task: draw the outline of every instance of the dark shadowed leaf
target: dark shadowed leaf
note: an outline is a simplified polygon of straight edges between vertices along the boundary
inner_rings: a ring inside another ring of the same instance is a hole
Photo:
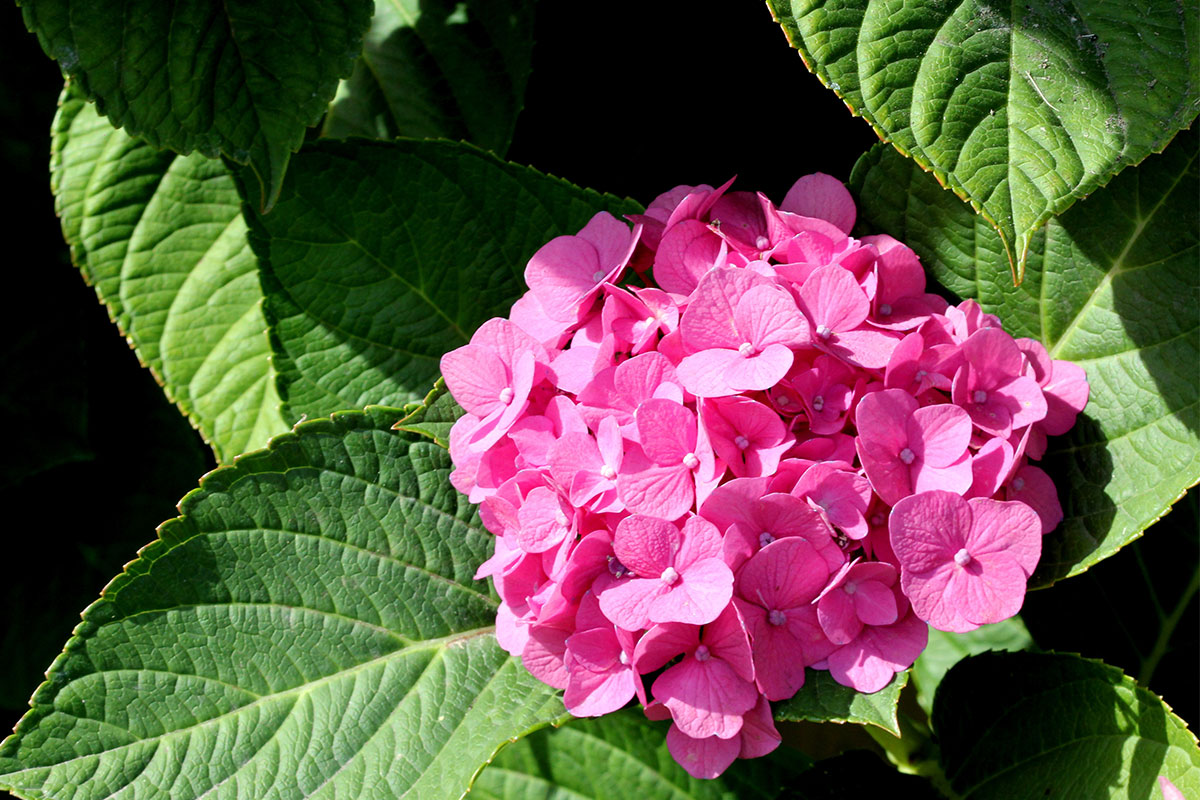
[[[940,746],[944,771],[954,791],[965,800],[1055,797],[1067,800],[1091,800],[1099,797],[1128,800],[1160,796],[1156,778],[1166,776],[1188,797],[1200,795],[1200,750],[1194,736],[1160,699],[1114,667],[1071,655],[1023,653],[991,653],[964,659],[946,675],[936,695],[933,722]]]
[[[318,122],[341,77],[349,74],[371,16],[371,0],[305,0],[289,3],[254,0],[182,0],[166,3],[155,0],[22,0],[25,25],[38,36],[43,48],[111,123],[152,144],[186,155],[196,151],[212,158],[222,154],[241,164],[250,163],[257,177],[256,203],[269,208],[278,192],[291,153],[301,145],[306,127]]]

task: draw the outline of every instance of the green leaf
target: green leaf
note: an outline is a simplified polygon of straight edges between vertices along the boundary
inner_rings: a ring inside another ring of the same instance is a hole
[[[1200,112],[1200,61],[1195,46],[1200,30],[1196,3],[1157,2],[1132,5],[1116,0],[1038,0],[1001,6],[982,0],[950,4],[904,0],[768,0],[768,5],[807,65],[883,138],[933,172],[998,228],[1015,277],[1023,274],[1027,249],[1037,228],[1105,184],[1122,169],[1161,149]]]
[[[1020,616],[1016,616],[994,624],[988,624],[968,633],[952,633],[930,628],[928,645],[913,665],[912,672],[917,691],[917,701],[927,714],[932,714],[935,690],[947,672],[956,664],[968,655],[976,655],[990,651],[1017,651],[1027,649],[1034,643]]]
[[[857,165],[850,181],[859,200],[863,225],[892,235],[913,247],[933,276],[959,295],[977,297],[986,310],[998,314],[1010,333],[1042,340],[1054,358],[1074,361],[1086,369],[1091,387],[1090,403],[1072,431],[1052,441],[1042,466],[1054,477],[1066,517],[1060,528],[1044,539],[1041,563],[1030,582],[1039,587],[1081,572],[1136,538],[1200,479],[1200,387],[1194,366],[1200,362],[1200,307],[1196,303],[1200,238],[1194,221],[1200,216],[1197,133],[1188,132],[1163,153],[1132,169],[1040,231],[1031,244],[1026,281],[1016,289],[996,268],[1004,253],[997,234],[910,162],[884,147],[873,148]]]
[[[293,420],[376,404],[400,407],[422,399],[438,375],[441,354],[467,343],[475,328],[491,317],[506,316],[512,303],[525,291],[523,272],[528,258],[555,235],[577,232],[596,212],[633,213],[640,209],[633,202],[585,190],[522,166],[506,163],[470,145],[437,141],[343,142],[324,140],[307,147],[294,160],[275,211],[253,219],[251,242],[260,258],[285,419]]]
[[[302,144],[305,128],[317,122],[336,89],[338,78],[350,74],[371,15],[371,0],[303,0],[299,3],[193,0],[166,3],[155,0],[21,0],[26,27],[36,33],[43,48],[112,124],[154,145],[185,155],[197,151],[213,159],[220,154],[253,168],[258,180],[260,204],[268,209],[276,198],[290,155]]]
[[[827,671],[807,669],[805,684],[794,697],[774,706],[775,719],[779,721],[846,722],[874,725],[897,736],[901,735],[896,711],[901,691],[908,682],[908,671],[898,673],[888,685],[873,694],[864,694],[838,683]]]
[[[257,260],[249,246],[236,184],[221,163],[196,155],[184,157],[156,149],[113,128],[71,87],[64,92],[53,130],[52,181],[64,233],[76,264],[109,308],[110,315],[169,396],[192,421],[223,462],[266,443],[269,437],[288,429],[281,415],[263,314]]]
[[[737,761],[717,780],[698,780],[690,777],[669,754],[665,739],[669,723],[651,723],[638,711],[629,709],[594,719],[574,719],[562,728],[542,730],[504,748],[481,774],[469,796],[473,800],[626,800],[630,798],[672,798],[676,800],[734,800],[738,798],[776,798],[788,777],[807,766],[807,758],[791,751],[783,758],[776,753],[764,758]]]
[[[503,155],[510,143],[530,72],[533,41],[534,2],[515,0],[378,0],[360,57],[351,76],[340,84],[323,126],[323,136],[389,139],[398,137],[463,139]]]
[[[475,510],[448,485],[449,454],[432,442],[391,432],[397,412],[370,409],[307,423],[229,466],[211,473],[181,502],[181,517],[171,520],[89,609],[14,734],[0,746],[0,785],[26,797],[86,799],[125,795],[166,799],[255,797],[458,798],[502,743],[562,716],[561,700],[500,649],[492,632],[496,603],[471,573],[488,554],[492,537],[480,526]]]
[[[405,408],[406,414],[395,426],[397,430],[412,432],[428,437],[444,448],[449,449],[449,437],[452,426],[465,412],[454,400],[445,386],[444,380],[440,378],[421,404]]]
[[[1187,797],[1200,796],[1200,754],[1195,737],[1161,700],[1115,668],[1071,655],[1023,653],[991,653],[967,658],[949,672],[937,692],[933,722],[940,743],[943,767],[953,789],[963,798],[1061,798],[1131,800],[1158,796],[1157,776],[1167,776]]]

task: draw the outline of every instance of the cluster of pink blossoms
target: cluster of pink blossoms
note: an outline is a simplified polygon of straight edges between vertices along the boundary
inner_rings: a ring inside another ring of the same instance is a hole
[[[1041,343],[1011,337],[972,300],[953,307],[925,290],[925,275],[913,251],[889,236],[849,237],[856,211],[847,190],[834,179],[817,173],[798,180],[778,208],[760,194],[682,185],[661,196],[629,224],[599,213],[578,234],[552,239],[533,256],[524,272],[529,288],[506,319],[492,319],[440,363],[448,388],[466,413],[451,430],[452,484],[479,505],[483,522],[496,536],[495,554],[476,574],[493,578],[500,597],[497,637],[541,681],[564,690],[565,707],[578,717],[619,710],[636,696],[649,717],[673,721],[666,738],[674,758],[696,777],[715,777],[735,759],[765,755],[780,743],[769,703],[790,698],[804,685],[806,668],[828,670],[836,682],[873,693],[914,662],[927,643],[927,626],[960,633],[1016,614],[1046,534],[1063,516],[1048,474],[1028,462],[1043,455],[1046,437],[1068,430],[1089,396],[1082,368],[1050,358]]]

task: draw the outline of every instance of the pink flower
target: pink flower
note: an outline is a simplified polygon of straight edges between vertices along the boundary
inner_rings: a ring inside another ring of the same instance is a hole
[[[875,369],[885,367],[900,338],[870,327],[864,327],[870,308],[870,302],[852,273],[840,266],[828,266],[815,270],[799,291],[801,305],[812,325],[812,341],[815,346],[851,365]]]
[[[859,456],[872,487],[884,502],[894,505],[902,498],[917,492],[942,489],[960,494],[970,489],[973,478],[968,450],[971,434],[971,420],[962,409],[952,405],[937,405],[920,408],[916,399],[898,388],[866,395],[860,403],[856,417],[859,433],[856,443]]]
[[[699,397],[731,396],[741,391],[769,389],[786,374],[793,361],[791,347],[806,343],[809,333],[808,324],[788,293],[751,272],[717,269],[707,274],[696,290],[695,297],[681,319],[680,329],[685,348],[693,352],[679,364],[678,373],[685,389]]]
[[[984,432],[1005,438],[1013,431],[1043,419],[1046,415],[1047,405],[1041,389],[1034,379],[1022,375],[1025,362],[1014,340],[998,328],[981,328],[971,335],[961,347],[966,362],[956,373],[953,383],[953,401],[968,412],[973,423]]]
[[[743,716],[755,706],[759,696],[754,687],[754,671],[750,645],[744,626],[735,608],[730,604],[718,618],[704,628],[676,623],[657,624],[639,640],[635,653],[635,665],[642,674],[659,669],[676,656],[683,655],[682,660],[667,669],[657,678],[652,687],[653,696],[667,708],[680,731],[691,738],[703,739],[712,736],[727,739],[736,736],[743,726]]]
[[[804,683],[806,666],[824,659],[835,647],[822,632],[814,602],[830,576],[825,564],[805,540],[793,537],[771,542],[748,560],[739,574],[735,602],[753,642],[756,684],[767,700],[789,699]]]
[[[689,516],[681,531],[673,523],[652,517],[634,515],[622,519],[616,530],[612,547],[616,558],[637,577],[611,583],[599,592],[600,607],[606,617],[619,627],[629,631],[641,630],[653,623],[677,622],[699,625],[713,621],[728,604],[732,596],[733,574],[720,557],[720,534],[712,524],[698,516]]]
[[[640,226],[631,232],[627,225],[606,212],[600,212],[576,235],[560,236],[543,245],[530,260],[525,271],[526,282],[546,314],[554,320],[573,322],[578,319],[580,313],[600,291],[603,284],[613,281],[628,262],[640,234]]]
[[[669,400],[651,399],[640,404],[635,417],[641,445],[628,451],[617,484],[619,498],[631,513],[648,515],[667,520],[675,520],[692,508],[697,496],[710,490],[716,468],[706,432],[700,427],[693,413],[683,406]]]
[[[1011,617],[1019,611],[1023,601],[1027,579],[1037,565],[1041,550],[1041,523],[1036,513],[1026,504],[979,498],[967,500],[947,491],[932,491],[905,497],[894,506],[889,520],[891,545],[901,565],[901,587],[919,617],[941,631],[964,632]]]
[[[508,320],[493,319],[484,323],[473,335],[470,343],[443,356],[440,365],[447,386],[456,401],[469,413],[481,418],[468,437],[467,444],[472,451],[481,452],[491,446],[503,436],[524,411],[532,388],[544,372],[549,359],[541,344]]]

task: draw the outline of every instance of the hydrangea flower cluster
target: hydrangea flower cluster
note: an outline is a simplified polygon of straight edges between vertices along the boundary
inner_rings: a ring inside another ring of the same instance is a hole
[[[1066,432],[1088,400],[1084,370],[1050,357],[1039,342],[1011,337],[972,300],[955,306],[928,292],[916,254],[888,235],[850,237],[857,211],[847,190],[829,175],[801,177],[778,207],[762,195],[706,186],[676,186],[627,223],[600,212],[577,235],[556,237],[536,252],[524,272],[529,288],[506,319],[492,319],[440,362],[446,385],[466,413],[451,429],[452,484],[480,506],[482,521],[496,536],[495,552],[475,577],[491,576],[503,602],[497,617],[497,639],[539,679],[564,691],[565,707],[576,716],[597,716],[619,709],[636,697],[651,718],[672,720],[666,741],[674,758],[696,777],[716,777],[735,759],[762,756],[780,744],[769,702],[789,699],[804,686],[806,668],[828,670],[836,681],[864,693],[877,692],[914,661],[927,644],[927,626],[960,633],[1016,614],[1041,551],[1041,538],[1063,518],[1052,480],[1035,465],[1049,436]]]

